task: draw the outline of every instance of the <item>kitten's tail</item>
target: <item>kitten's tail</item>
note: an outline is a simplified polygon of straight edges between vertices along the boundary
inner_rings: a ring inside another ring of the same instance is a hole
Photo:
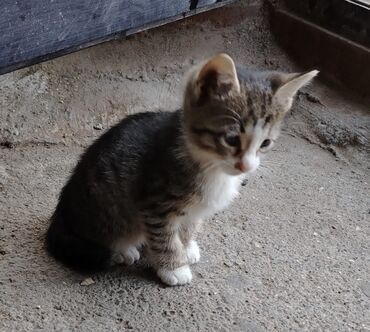
[[[46,236],[46,246],[49,253],[58,260],[71,267],[82,272],[95,272],[103,270],[109,267],[110,260],[112,254],[110,249],[94,242],[79,237],[71,232],[61,218],[54,215]]]

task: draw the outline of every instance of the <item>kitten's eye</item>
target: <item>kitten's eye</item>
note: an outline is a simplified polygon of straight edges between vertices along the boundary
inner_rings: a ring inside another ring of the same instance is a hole
[[[260,148],[264,148],[270,146],[271,142],[271,140],[269,139],[267,139],[263,141],[260,147]]]
[[[239,135],[227,135],[226,137],[225,135],[225,139],[224,137],[226,143],[230,146],[234,147],[238,147],[240,144],[240,140]]]

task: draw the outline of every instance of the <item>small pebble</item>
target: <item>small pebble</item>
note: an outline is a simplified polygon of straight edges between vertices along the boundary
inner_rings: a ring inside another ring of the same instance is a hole
[[[88,286],[96,283],[95,282],[92,278],[87,278],[83,280],[80,284],[82,286]]]
[[[97,130],[102,130],[103,129],[103,125],[100,123],[98,124],[93,126],[94,129]]]
[[[10,131],[13,135],[18,136],[19,134],[19,130],[16,128],[15,128]]]

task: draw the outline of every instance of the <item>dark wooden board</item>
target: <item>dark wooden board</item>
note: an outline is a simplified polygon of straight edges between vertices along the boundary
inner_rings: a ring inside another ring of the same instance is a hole
[[[364,46],[346,38],[317,24],[305,19],[286,9],[277,7],[272,12],[271,18],[272,30],[278,41],[299,64],[308,69],[316,68],[320,70],[320,78],[328,81],[332,83],[338,83],[368,98],[370,91],[369,85],[370,79],[370,49]]]
[[[296,0],[285,0],[284,3],[287,10],[311,22],[353,41],[361,44],[370,48],[370,5],[360,0],[352,0],[348,1],[340,0],[322,0],[318,1]]]
[[[118,36],[127,35],[152,27],[183,18],[203,11],[222,6],[233,1],[231,0],[0,0],[0,74],[43,61],[112,39]]]

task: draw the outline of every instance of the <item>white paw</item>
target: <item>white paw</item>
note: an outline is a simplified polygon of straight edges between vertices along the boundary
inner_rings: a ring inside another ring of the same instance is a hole
[[[187,259],[189,264],[193,264],[199,262],[200,258],[200,252],[199,248],[197,244],[193,239],[189,244],[186,250]]]
[[[140,259],[140,254],[138,250],[135,246],[129,246],[125,251],[121,252],[117,252],[113,254],[112,259],[114,263],[118,264],[122,264],[131,265],[133,264]]]
[[[192,274],[189,265],[185,265],[173,270],[171,270],[161,269],[157,271],[158,276],[159,276],[163,283],[164,283],[171,286],[180,285],[186,284],[191,282],[192,278]]]

